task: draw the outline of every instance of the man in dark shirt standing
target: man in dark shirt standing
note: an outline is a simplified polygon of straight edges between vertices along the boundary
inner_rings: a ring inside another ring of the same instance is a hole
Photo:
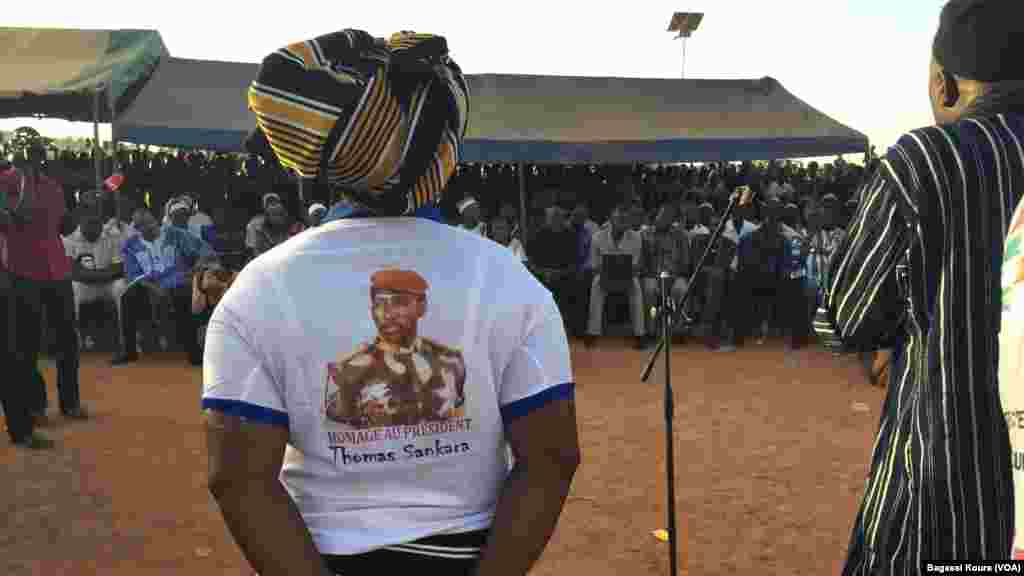
[[[63,191],[58,183],[40,172],[39,168],[45,158],[45,149],[39,140],[27,137],[16,142],[14,168],[0,175],[0,230],[6,241],[5,269],[9,272],[11,286],[8,299],[8,325],[17,337],[8,340],[9,382],[3,386],[3,403],[10,437],[16,445],[37,449],[53,447],[53,442],[35,432],[31,409],[46,403],[38,398],[46,392],[33,385],[34,363],[41,348],[41,312],[45,306],[50,327],[56,332],[58,348],[58,386],[60,410],[69,418],[82,419],[88,417],[80,404],[78,376],[79,354],[71,279],[71,263],[65,252],[58,232],[66,210]]]
[[[574,329],[582,325],[581,292],[582,288],[577,280],[576,268],[577,262],[577,233],[567,225],[566,214],[560,207],[554,207],[549,210],[549,218],[546,226],[538,230],[532,242],[528,243],[528,255],[531,266],[542,282],[553,294],[560,310],[570,328]]]

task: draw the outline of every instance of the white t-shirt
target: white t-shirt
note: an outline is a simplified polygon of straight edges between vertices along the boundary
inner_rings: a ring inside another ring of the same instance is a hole
[[[1024,559],[1024,201],[1022,201],[1016,211],[1008,231],[1002,267],[1002,305],[1000,334],[999,377],[1001,404],[1006,415],[1011,445],[1012,470],[1016,497],[1015,502],[1016,533],[1014,539],[1013,559]]]
[[[393,218],[332,221],[275,247],[246,266],[216,308],[206,334],[203,407],[289,427],[290,441],[280,479],[298,506],[321,554],[356,554],[441,533],[455,533],[489,528],[508,465],[503,423],[556,398],[572,397],[573,377],[564,325],[552,295],[508,249],[467,230],[420,219]],[[409,348],[388,351],[377,343],[378,330],[371,312],[370,277],[384,269],[414,271],[428,284],[425,311],[416,323],[417,338]]]
[[[65,253],[72,261],[80,260],[84,269],[95,270],[105,269],[122,262],[121,251],[121,236],[107,235],[102,235],[94,243],[86,240],[80,229],[76,229],[71,235],[62,238]]]

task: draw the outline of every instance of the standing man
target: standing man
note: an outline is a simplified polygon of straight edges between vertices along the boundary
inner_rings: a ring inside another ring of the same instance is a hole
[[[719,352],[735,352],[738,345],[742,345],[746,336],[745,327],[749,322],[752,288],[748,278],[740,278],[738,245],[759,228],[748,219],[748,213],[754,209],[752,205],[736,207],[726,222],[716,248],[714,265],[708,268],[708,277],[707,294],[711,302],[707,309],[711,336],[708,341]]]
[[[866,351],[892,347],[891,376],[863,500],[854,527],[844,575],[920,573],[925,560],[996,560],[1009,558],[1014,529],[1014,499],[1007,423],[1002,414],[997,377],[1001,271],[1004,241],[1013,211],[1024,191],[1024,59],[1024,3],[1013,0],[950,0],[943,9],[929,73],[929,94],[937,126],[910,131],[885,155],[875,176],[860,190],[857,211],[830,265],[826,294],[814,326],[831,349]]]
[[[46,155],[44,144],[38,136],[25,136],[15,141],[14,168],[0,175],[0,207],[0,231],[6,238],[6,270],[10,273],[9,324],[14,336],[8,342],[11,364],[3,385],[8,432],[15,444],[32,448],[51,448],[53,442],[35,432],[31,411],[46,408],[46,389],[34,384],[35,362],[40,352],[42,313],[45,308],[49,329],[54,330],[58,348],[57,372],[60,410],[69,419],[87,419],[86,410],[80,405],[78,376],[79,352],[71,277],[71,263],[64,250],[58,231],[66,211],[64,194],[59,184],[40,171]]]
[[[686,292],[691,261],[688,238],[683,231],[672,226],[676,217],[675,204],[666,203],[659,208],[654,224],[644,239],[644,268],[646,273],[643,282],[645,309],[661,308],[661,286],[660,273],[664,271],[672,276],[670,295],[673,300],[678,302]],[[646,315],[648,335],[657,335],[659,328],[651,314]]]
[[[568,226],[566,213],[558,206],[549,208],[547,225],[537,231],[529,246],[529,259],[530,269],[540,278],[542,283],[551,291],[561,312],[567,323],[568,332],[572,333],[581,322],[582,311],[578,305],[580,292],[582,288],[577,281],[576,266],[576,233]]]
[[[254,570],[262,576],[419,573],[452,576],[525,576],[552,535],[579,460],[569,348],[560,313],[551,294],[505,246],[429,219],[456,167],[468,111],[467,86],[442,37],[405,32],[380,40],[358,30],[347,30],[286,47],[266,57],[248,95],[262,137],[274,142],[284,134],[310,134],[306,146],[276,148],[281,164],[345,197],[346,215],[315,234],[305,234],[248,264],[215,309],[207,331],[203,397],[210,468],[209,486],[227,525]],[[505,446],[510,445],[516,465],[509,471]]]
[[[778,297],[781,302],[779,318],[787,351],[798,350],[804,346],[809,335],[809,324],[805,315],[808,308],[805,289],[806,259],[809,249],[808,239],[802,230],[799,222],[800,216],[799,209],[793,204],[787,204],[782,209],[781,235],[783,240],[783,250],[780,262],[780,279]]]

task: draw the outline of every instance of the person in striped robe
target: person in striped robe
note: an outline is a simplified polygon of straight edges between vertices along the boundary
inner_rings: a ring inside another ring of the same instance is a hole
[[[928,87],[937,125],[911,131],[886,153],[876,174],[860,189],[858,208],[829,266],[823,305],[815,320],[815,329],[832,351],[892,350],[890,377],[864,494],[854,526],[843,574],[847,576],[920,574],[927,561],[999,560],[1009,558],[1014,527],[1009,435],[1000,400],[997,377],[1001,266],[1004,240],[1013,210],[1024,191],[1024,70],[1018,57],[1024,47],[1024,3],[1010,0],[951,0],[944,8],[933,51]]]

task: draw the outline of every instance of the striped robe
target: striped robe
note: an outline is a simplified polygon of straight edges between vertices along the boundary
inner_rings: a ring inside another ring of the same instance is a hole
[[[997,378],[1001,267],[1004,241],[1012,213],[1024,189],[1024,115],[1000,115],[908,132],[887,154],[878,173],[860,190],[860,204],[830,265],[825,303],[829,322],[814,322],[823,339],[838,338],[847,348],[866,350],[893,348],[890,378],[863,498],[852,535],[843,576],[919,574],[928,560],[1008,559],[1014,530],[1009,436],[1001,408]],[[902,298],[895,269],[906,254],[909,258],[906,299]]]

